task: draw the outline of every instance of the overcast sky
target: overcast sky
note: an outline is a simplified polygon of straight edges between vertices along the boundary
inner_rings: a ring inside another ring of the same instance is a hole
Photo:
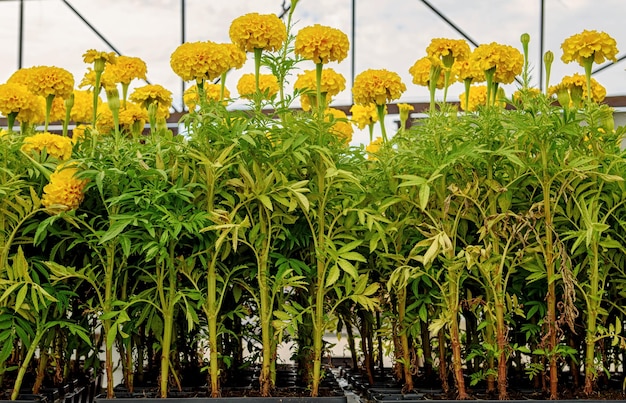
[[[530,50],[534,85],[538,86],[540,51],[540,20],[541,0],[380,0],[356,0],[356,35],[352,39],[352,0],[300,0],[294,16],[296,23],[294,31],[316,23],[340,29],[350,37],[355,53],[339,64],[328,65],[347,77],[348,88],[336,97],[334,104],[348,105],[351,101],[352,62],[356,73],[372,68],[382,68],[397,72],[408,87],[399,102],[419,102],[428,100],[428,89],[412,84],[408,70],[417,59],[425,56],[425,50],[432,38],[440,37],[458,39],[464,37],[426,5],[430,4],[477,44],[497,42],[521,48],[518,37],[525,32],[531,35]],[[180,109],[182,83],[169,66],[170,55],[181,42],[181,0],[24,0],[22,66],[51,65],[62,67],[73,73],[78,84],[88,66],[81,59],[86,49],[112,50],[68,5],[72,7],[122,54],[142,58],[148,65],[148,81],[162,85],[174,92],[175,106]],[[550,84],[558,82],[563,76],[584,72],[576,63],[565,65],[559,60],[562,54],[560,45],[564,39],[585,29],[603,31],[615,38],[619,49],[618,58],[626,53],[626,0],[545,0],[544,51],[551,50],[556,54]],[[216,42],[229,42],[228,30],[232,19],[249,12],[278,13],[282,11],[283,0],[186,0],[186,41],[210,40]],[[19,0],[0,0],[0,15],[2,19],[0,43],[3,54],[0,60],[0,83],[4,81],[18,68]],[[593,76],[607,88],[608,95],[626,95],[626,61],[609,67]],[[236,96],[236,83],[241,74],[254,71],[251,56],[245,66],[227,77],[227,87]],[[456,84],[449,90],[449,100],[456,100],[463,89],[461,84]],[[303,64],[301,69],[309,69],[311,65]]]

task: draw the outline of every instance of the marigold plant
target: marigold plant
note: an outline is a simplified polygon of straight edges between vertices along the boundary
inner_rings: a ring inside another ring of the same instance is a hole
[[[301,97],[301,105],[303,110],[307,111],[311,109],[311,98],[316,98],[316,91],[317,81],[316,70],[307,70],[300,74],[299,74],[294,84],[294,89],[299,90],[304,92]],[[342,75],[331,68],[327,68],[322,71],[320,87],[320,92],[326,96],[326,102],[328,103],[332,102],[332,97],[338,94],[346,88],[346,80]]]
[[[278,93],[279,89],[277,78],[272,74],[261,74],[259,77],[259,89],[265,98],[270,99]],[[237,85],[237,90],[241,98],[253,99],[253,96],[256,92],[255,75],[251,73],[248,73],[241,76]]]
[[[334,108],[327,108],[325,112],[325,120],[333,123],[332,127],[330,128],[330,132],[336,136],[343,144],[348,145],[352,140],[353,132],[353,128],[348,119],[346,113],[341,110]]]
[[[57,158],[61,160],[67,160],[71,157],[72,151],[72,143],[70,138],[46,132],[42,132],[24,138],[21,150],[25,152],[33,152],[40,153],[44,151],[49,155]]]
[[[49,96],[59,97],[65,99],[69,97],[74,88],[74,77],[70,72],[62,68],[54,66],[38,66],[31,69],[29,75],[28,87],[30,91],[45,98]]]
[[[354,81],[352,92],[354,97],[354,103],[368,105],[369,104],[384,105],[388,102],[399,99],[403,92],[406,91],[406,86],[402,81],[398,74],[385,69],[369,69],[357,75]]]
[[[616,41],[611,36],[604,32],[600,32],[595,30],[583,30],[583,32],[574,35],[564,40],[561,46],[563,53],[561,59],[564,63],[568,63],[575,61],[584,67],[586,60],[591,60],[597,64],[603,64],[607,59],[614,62],[617,61],[616,56],[618,52]]]
[[[431,78],[431,69],[433,64],[441,66],[441,63],[439,59],[426,56],[419,59],[408,69],[412,77],[412,83],[422,86],[429,87]],[[436,88],[440,89],[445,87],[445,78],[443,69],[441,69],[437,79]]]
[[[71,166],[67,166],[63,164],[58,167],[50,176],[50,181],[44,188],[44,193],[41,201],[44,206],[48,208],[55,206],[60,207],[60,210],[73,210],[77,209],[84,198],[84,188],[87,184],[87,180],[79,179],[75,177],[78,172],[77,168]]]
[[[361,130],[362,130],[366,127],[375,123],[378,121],[378,117],[376,108],[376,104],[367,104],[365,105],[355,104],[350,107],[351,117],[351,122],[355,125]]]

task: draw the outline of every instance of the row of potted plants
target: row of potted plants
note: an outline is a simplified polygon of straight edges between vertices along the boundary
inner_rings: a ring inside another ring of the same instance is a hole
[[[465,41],[437,38],[411,69],[415,84],[428,86],[432,95],[428,117],[408,125],[410,106],[400,104],[400,130],[388,136],[384,123],[387,103],[399,99],[406,86],[393,71],[365,70],[354,81],[352,118],[329,106],[346,81],[327,65],[345,59],[349,46],[345,33],[317,24],[291,35],[295,0],[285,22],[272,15],[247,14],[231,22],[231,45],[202,42],[183,44],[172,53],[171,67],[183,80],[194,82],[184,96],[190,109],[180,122],[183,134],[173,135],[164,124],[171,105],[171,92],[155,84],[137,88],[127,97],[131,82],[147,74],[141,61],[91,49],[83,59],[92,65],[81,84],[90,90],[76,91],[72,75],[57,67],[24,68],[0,87],[0,110],[10,123],[0,140],[0,378],[16,399],[25,380],[36,394],[45,382],[59,383],[84,369],[104,367],[107,397],[114,397],[114,351],[119,354],[126,389],[150,379],[161,397],[208,378],[209,396],[217,397],[239,369],[257,362],[260,395],[276,393],[277,349],[286,340],[294,341],[293,359],[312,396],[318,396],[323,375],[324,336],[327,331],[345,332],[354,362],[374,384],[374,367],[386,353],[393,357],[395,377],[411,392],[421,372],[438,377],[443,389],[461,400],[471,397],[465,382],[480,383],[501,399],[509,398],[509,379],[531,378],[554,399],[566,367],[575,383],[583,370],[582,391],[592,396],[601,372],[620,368],[622,352],[625,210],[623,127],[614,127],[612,110],[601,102],[606,92],[591,76],[591,66],[616,56],[615,41],[603,32],[586,31],[563,41],[563,62],[578,61],[586,74],[567,77],[544,93],[529,87],[528,35],[521,35],[522,50],[493,43],[471,50]],[[248,51],[255,57],[255,71],[241,80],[237,90],[250,108],[233,110],[225,83],[228,70],[241,67]],[[368,146],[349,146],[353,125],[373,131],[378,123],[382,135]],[[448,87],[455,81],[466,83],[460,110],[445,101]],[[295,71],[306,60],[316,67],[297,76],[292,93],[286,89]],[[61,135],[47,133],[48,123],[57,120],[64,124]],[[519,80],[519,91],[507,97],[501,86]],[[546,53],[547,81],[554,55]]]

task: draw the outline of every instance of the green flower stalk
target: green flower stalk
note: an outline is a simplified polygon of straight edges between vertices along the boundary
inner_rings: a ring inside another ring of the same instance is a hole
[[[107,98],[107,102],[110,110],[111,110],[113,118],[115,135],[118,136],[120,132],[119,129],[119,121],[120,101],[118,89],[106,90]]]
[[[70,114],[74,104],[74,94],[72,93],[69,98],[64,101],[65,107],[65,117],[63,121],[63,136],[67,136],[68,134],[68,126],[70,118]]]
[[[546,76],[545,81],[546,81],[545,88],[545,93],[547,93],[549,87],[551,70],[552,64],[554,60],[554,55],[552,51],[546,51],[543,57],[545,69]]]

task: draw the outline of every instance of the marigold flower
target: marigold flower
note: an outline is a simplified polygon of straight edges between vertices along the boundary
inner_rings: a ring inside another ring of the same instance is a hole
[[[419,59],[409,68],[409,72],[413,77],[412,81],[414,84],[429,87],[431,72],[431,68],[433,64],[441,66],[441,63],[439,59],[426,56],[420,59]],[[445,78],[443,68],[442,68],[438,77],[437,81],[436,88],[440,89],[444,87],[445,83]]]
[[[65,99],[69,97],[74,88],[74,77],[70,72],[62,68],[53,66],[37,66],[30,69],[28,87],[30,91],[45,98],[52,96],[59,97]]]
[[[16,119],[20,123],[28,125],[35,125],[43,123],[45,120],[46,106],[46,102],[43,97],[34,95],[33,103],[29,107],[21,109],[19,113],[17,114]]]
[[[52,104],[50,115],[50,122],[59,122],[64,120],[66,113],[65,100],[59,97],[55,97]]]
[[[208,41],[202,42],[190,42],[181,44],[171,55],[170,60],[170,65],[174,72],[185,81],[190,81],[194,80],[199,82],[207,80],[213,80],[219,77],[231,68],[231,55],[226,53],[228,49],[216,43]]]
[[[8,135],[8,130],[6,129],[0,128],[0,137],[2,137],[6,135]]]
[[[228,69],[240,69],[244,64],[247,58],[246,53],[240,48],[236,45],[232,43],[219,43],[218,45],[221,49],[224,55],[225,55],[225,59],[228,65]]]
[[[92,68],[88,68],[81,81],[78,86],[80,88],[88,87],[92,90],[94,89],[95,85],[96,72]],[[110,74],[108,74],[108,70],[105,70],[100,79],[100,88],[104,88],[107,92],[117,88],[116,82]],[[93,98],[92,101],[93,104]]]
[[[70,158],[72,153],[72,143],[70,138],[46,132],[42,132],[24,138],[21,150],[25,152],[29,152],[34,151],[40,154],[44,149],[47,154],[62,160],[66,160]]]
[[[586,76],[577,73],[571,76],[565,76],[559,84],[552,86],[548,89],[548,96],[556,95],[561,91],[566,91],[570,96],[570,101],[569,106],[579,106],[577,104],[581,96],[585,98],[587,97],[587,89]],[[593,78],[591,78],[591,98],[594,102],[599,103],[605,99],[606,95],[606,89]]]
[[[268,99],[273,97],[278,93],[279,89],[277,78],[272,74],[261,74],[259,77],[259,88],[264,97]],[[241,76],[237,85],[237,91],[242,98],[252,99],[254,94],[256,93],[256,85],[254,73],[248,73]]]
[[[351,142],[353,133],[353,128],[349,121],[348,122],[347,116],[344,112],[338,109],[334,108],[327,108],[325,112],[325,121],[333,123],[332,127],[330,128],[330,132],[335,135],[346,145],[347,145]]]
[[[183,95],[183,101],[184,103],[190,111],[195,110],[197,105],[199,104],[199,98],[198,89],[197,85],[193,85],[186,89]],[[221,94],[221,84],[205,83],[203,86],[203,90],[205,94],[205,98],[216,102],[220,100]],[[224,98],[227,99],[231,97],[230,91],[224,87]]]
[[[82,141],[85,137],[85,133],[87,130],[91,130],[91,126],[90,125],[82,124],[78,124],[72,129],[71,138],[72,143],[75,144],[80,141]]]
[[[296,36],[294,52],[305,59],[310,60],[317,64],[321,63],[326,64],[332,61],[340,62],[347,57],[349,48],[349,41],[347,35],[340,30],[330,27],[315,24],[315,25],[306,27],[300,30]]]
[[[29,78],[32,67],[27,67],[29,68],[21,68],[17,70],[11,75],[7,81],[7,83],[10,83],[21,84],[27,87],[30,79]]]
[[[141,58],[126,56],[118,56],[115,63],[106,66],[104,74],[108,76],[107,78],[114,83],[119,83],[128,85],[133,79],[141,79],[146,80],[147,70],[146,63]]]
[[[487,86],[483,85],[478,86],[471,86],[469,93],[468,105],[466,105],[466,93],[459,94],[460,103],[460,107],[465,111],[477,111],[479,106],[483,106],[487,104]],[[503,107],[507,104],[502,100],[504,96],[504,91],[501,87],[498,90],[497,98],[496,96],[497,105]]]
[[[594,63],[599,64],[604,63],[607,59],[616,62],[616,56],[618,52],[615,39],[604,32],[599,32],[595,30],[584,30],[582,33],[576,34],[564,40],[561,46],[563,53],[561,60],[565,63],[569,63],[576,60],[583,68],[585,59],[591,59]]]
[[[469,60],[464,60],[462,61],[455,61],[452,67],[452,72],[454,76],[456,76],[459,81],[463,82],[468,79],[471,83],[484,82],[486,78],[485,77],[484,70],[480,70],[477,65],[473,63]]]
[[[32,109],[37,101],[36,100],[36,96],[30,92],[26,86],[18,83],[8,82],[4,84],[0,84],[0,111],[5,117],[12,113],[17,113],[25,109]]]
[[[466,40],[459,39],[433,38],[431,41],[426,50],[429,57],[433,57],[440,60],[445,68],[451,68],[454,62],[468,60],[470,53],[470,47]]]
[[[147,109],[152,103],[156,103],[161,107],[168,109],[171,105],[173,101],[172,92],[160,85],[156,84],[150,84],[135,89],[130,96],[130,100],[141,105]]]
[[[261,49],[269,51],[276,51],[280,49],[287,38],[287,31],[284,22],[274,14],[267,14],[249,13],[234,19],[231,24],[229,30],[229,34],[231,41],[244,51],[251,52],[255,49]]]
[[[383,105],[390,101],[400,98],[401,94],[406,91],[406,87],[397,73],[382,69],[376,70],[372,68],[361,73],[355,78],[352,90],[354,98],[354,102],[358,104],[370,104]]]
[[[355,125],[361,130],[370,125],[375,124],[378,120],[378,116],[377,109],[375,104],[371,104],[363,105],[355,104],[350,107],[351,117],[351,122]]]
[[[77,209],[84,198],[84,188],[88,181],[76,178],[76,174],[78,173],[78,169],[72,166],[60,165],[50,176],[50,182],[43,188],[44,194],[41,201],[46,208],[59,205],[63,211],[73,210]]]
[[[399,111],[400,120],[403,128],[405,126],[408,119],[411,111],[414,111],[414,107],[412,105],[404,103],[399,103],[397,104]]]
[[[480,45],[472,52],[470,62],[476,65],[477,68],[483,71],[495,70],[493,78],[493,82],[508,84],[512,83],[517,75],[521,74],[523,68],[524,60],[522,53],[517,49],[513,47],[492,42],[493,43]]]
[[[370,144],[366,146],[366,149],[365,149],[368,154],[368,159],[373,160],[378,160],[375,156],[376,153],[378,153],[383,143],[383,141],[381,137],[377,137],[377,138],[373,140]]]
[[[316,70],[307,70],[298,76],[294,84],[294,89],[303,91],[304,92],[301,98],[302,109],[306,111],[310,110],[311,104],[311,98],[315,98],[317,85]],[[342,75],[331,68],[322,69],[321,86],[321,93],[326,95],[326,100],[327,104],[331,102],[331,97],[332,97],[338,94],[346,88],[346,80]]]
[[[94,49],[88,49],[83,55],[83,61],[86,63],[94,63],[100,60],[102,60],[107,63],[115,63],[117,58],[116,53],[112,52],[98,51]]]

